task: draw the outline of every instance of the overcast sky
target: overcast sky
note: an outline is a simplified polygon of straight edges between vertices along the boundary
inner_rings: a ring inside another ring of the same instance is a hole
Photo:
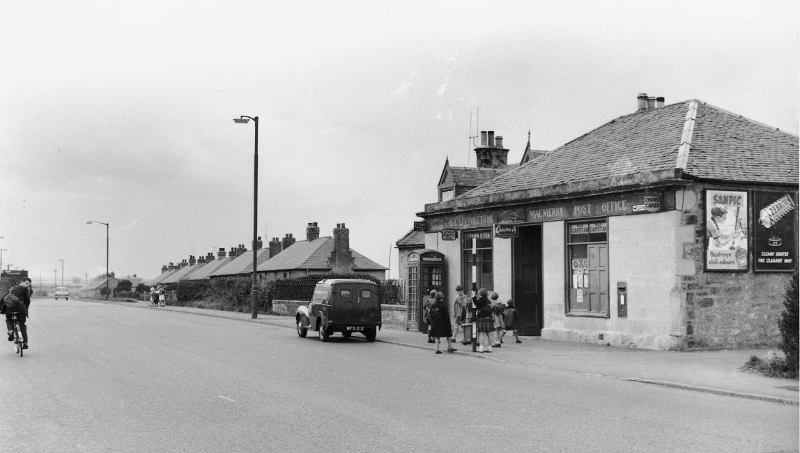
[[[39,276],[51,283],[64,258],[66,280],[105,272],[105,226],[86,223],[88,219],[110,223],[110,269],[120,276],[156,277],[162,265],[245,243],[249,249],[252,238],[254,126],[233,123],[239,115],[260,116],[258,234],[266,241],[289,233],[304,241],[307,222],[317,222],[324,237],[340,222],[350,229],[351,248],[398,273],[395,242],[410,229],[425,204],[436,201],[436,185],[446,158],[455,166],[475,166],[475,153],[468,148],[471,120],[480,108],[480,128],[503,136],[510,162],[519,162],[530,130],[534,149],[553,149],[617,117],[635,112],[637,92],[666,98],[668,104],[695,98],[796,135],[798,131],[798,1],[518,1],[460,1],[379,2],[77,1],[1,2],[0,7],[0,240],[4,267],[27,269],[37,285]]]

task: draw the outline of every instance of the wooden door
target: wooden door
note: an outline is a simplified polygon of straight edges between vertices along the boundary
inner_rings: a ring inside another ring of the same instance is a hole
[[[514,240],[513,248],[514,260],[514,298],[519,320],[519,335],[540,336],[543,325],[542,280],[541,225],[523,227],[519,228],[519,237]]]

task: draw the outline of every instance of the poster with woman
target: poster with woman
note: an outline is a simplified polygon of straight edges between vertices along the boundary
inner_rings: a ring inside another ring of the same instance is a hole
[[[747,271],[749,267],[748,242],[748,193],[743,191],[732,191],[706,190],[705,205],[706,247],[706,255],[705,270],[710,271]]]

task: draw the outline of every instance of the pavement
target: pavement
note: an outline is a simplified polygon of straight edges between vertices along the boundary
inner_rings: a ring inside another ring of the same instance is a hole
[[[753,354],[764,358],[770,349],[748,349],[680,352],[676,351],[658,351],[546,340],[536,337],[521,337],[522,344],[515,343],[513,336],[506,334],[502,348],[494,348],[491,354],[472,352],[472,346],[456,342],[457,354],[473,357],[478,360],[487,360],[537,368],[577,373],[593,377],[623,380],[641,384],[663,386],[798,406],[800,401],[798,390],[798,380],[767,377],[757,373],[740,370]],[[254,320],[250,313],[230,312],[198,308],[169,306],[159,308],[149,307],[147,301],[133,302],[109,302],[134,308],[161,310],[266,324],[291,329],[287,334],[296,335],[294,317],[259,314]],[[377,335],[376,342],[416,348],[432,354],[436,345],[427,343],[427,335],[395,326],[385,326]],[[355,334],[351,339],[364,341],[361,335]],[[446,344],[442,338],[442,350],[446,350]]]

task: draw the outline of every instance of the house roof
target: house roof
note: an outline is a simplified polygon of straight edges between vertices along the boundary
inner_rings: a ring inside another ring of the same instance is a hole
[[[798,184],[798,137],[696,100],[691,100],[654,109],[637,112],[617,118],[524,165],[510,171],[462,195],[455,200],[520,191],[529,191],[529,198],[558,193],[564,194],[585,191],[591,188],[609,188],[679,179],[700,179],[745,182]]]
[[[247,251],[227,263],[210,274],[210,276],[234,275],[250,273],[252,272],[253,257],[252,258],[253,251]],[[258,266],[269,259],[269,250],[263,248],[258,250],[256,256]]]
[[[513,169],[519,167],[515,163],[505,167],[497,168],[458,167],[450,167],[453,182],[455,186],[464,187],[477,187],[499,176],[504,174]]]
[[[196,263],[192,265],[188,265],[178,269],[177,271],[165,277],[160,283],[165,284],[175,283],[177,282],[198,269],[198,264]]]
[[[304,269],[326,270],[331,268],[329,261],[334,245],[333,237],[321,237],[310,241],[299,241],[258,266],[258,272]],[[354,271],[363,270],[386,270],[387,268],[380,265],[365,257],[351,248],[354,261]]]
[[[396,242],[397,248],[406,247],[415,247],[420,246],[424,247],[425,241],[425,232],[417,230],[411,230],[402,238]]]
[[[186,277],[189,280],[200,280],[208,278],[212,273],[231,261],[234,258],[230,257],[224,257],[224,258],[213,260],[206,263],[206,265]]]
[[[166,278],[170,275],[178,270],[179,269],[169,269],[158,276],[150,282],[150,285],[155,285],[160,283]]]
[[[103,278],[90,283],[80,290],[93,290],[105,287],[107,279],[110,285],[111,282],[115,282],[119,283],[117,279],[112,277],[113,278]]]

